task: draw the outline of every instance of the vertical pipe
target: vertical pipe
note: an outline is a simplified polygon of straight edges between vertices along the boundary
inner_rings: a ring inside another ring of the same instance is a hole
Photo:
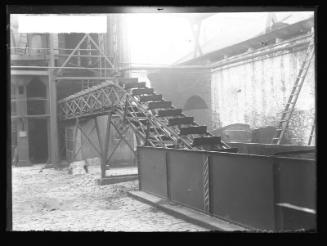
[[[57,90],[56,85],[54,77],[54,72],[52,68],[49,69],[49,84],[48,88],[49,94],[49,100],[50,126],[50,132],[49,136],[51,140],[50,149],[50,158],[51,163],[58,163],[59,161],[58,140],[58,132],[57,111]],[[49,65],[50,67],[54,67],[55,65],[54,52],[54,35],[56,34],[49,34],[49,49],[50,47]]]
[[[209,156],[204,156],[204,161],[202,165],[202,169],[203,185],[203,197],[204,211],[207,213],[209,213],[210,207],[210,200],[209,177]]]

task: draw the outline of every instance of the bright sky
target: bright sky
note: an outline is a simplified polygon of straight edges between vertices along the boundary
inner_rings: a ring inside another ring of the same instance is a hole
[[[131,63],[152,64],[171,64],[189,53],[193,51],[194,41],[190,24],[183,16],[192,14],[148,13],[123,14],[124,23],[126,23],[124,30],[129,48]],[[220,48],[234,44],[245,40],[264,32],[266,23],[267,12],[248,12],[236,13],[216,13],[203,21],[200,37],[200,43],[203,47],[205,53],[214,48]],[[25,32],[104,32],[106,29],[105,15],[80,15],[76,16],[58,15],[26,16],[20,14],[18,19],[20,31]],[[284,21],[290,24],[313,16],[313,12],[276,12],[277,20],[281,20],[286,17],[291,16]]]

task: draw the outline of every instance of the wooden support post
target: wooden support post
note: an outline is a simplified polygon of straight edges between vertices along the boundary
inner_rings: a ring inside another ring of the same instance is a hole
[[[103,179],[105,176],[106,168],[107,158],[106,158],[108,154],[108,150],[110,138],[110,130],[112,115],[112,111],[109,111],[108,117],[107,120],[107,126],[105,138],[104,151],[104,155],[102,159],[101,157],[102,177]]]
[[[50,162],[54,164],[59,162],[59,154],[58,135],[57,108],[57,89],[54,77],[54,72],[52,68],[50,68],[49,71],[49,82],[48,86],[49,106],[49,112],[50,116],[49,121],[49,137],[51,141],[50,142]],[[49,66],[52,67],[55,65],[54,54],[54,44],[53,42],[54,38],[54,34],[50,34],[49,37],[50,55],[49,62]]]
[[[96,130],[99,144],[100,150],[102,154],[103,152],[103,145],[101,137],[101,135],[98,123],[98,118],[96,117],[95,116],[94,121]]]
[[[149,142],[148,138],[149,140],[150,128],[150,122],[148,118],[147,122],[146,135],[145,133],[146,137],[145,135],[145,141],[144,146],[147,146]]]
[[[104,178],[105,176],[105,158],[103,144],[101,138],[100,130],[99,127],[97,119],[97,117],[95,117],[94,120],[97,134],[98,138],[99,145],[100,147],[101,155],[100,157],[101,161],[100,166],[101,164],[101,178]]]
[[[79,118],[76,118],[76,123],[74,128],[73,139],[74,140],[73,143],[73,155],[71,159],[71,163],[72,162],[74,161],[77,154],[76,153],[76,144],[77,132],[79,124]]]

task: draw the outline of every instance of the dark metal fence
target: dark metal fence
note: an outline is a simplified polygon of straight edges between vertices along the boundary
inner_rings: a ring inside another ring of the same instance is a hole
[[[138,147],[138,161],[140,184],[140,190],[156,195],[216,217],[253,229],[276,231],[307,229],[315,229],[316,208],[316,165],[315,160],[284,157],[202,151],[168,149],[149,147]]]

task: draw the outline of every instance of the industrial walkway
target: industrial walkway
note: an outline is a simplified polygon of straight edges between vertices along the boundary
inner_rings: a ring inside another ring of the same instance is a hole
[[[12,171],[13,199],[13,231],[41,231],[45,230],[56,231],[206,231],[207,229],[202,228],[171,216],[152,207],[127,196],[127,191],[138,189],[138,181],[133,181],[103,186],[97,185],[96,180],[99,177],[92,172],[86,174],[72,175],[68,173],[67,169],[58,170],[52,169],[44,169],[40,172],[41,168],[45,165],[36,165],[29,167],[13,167]]]

